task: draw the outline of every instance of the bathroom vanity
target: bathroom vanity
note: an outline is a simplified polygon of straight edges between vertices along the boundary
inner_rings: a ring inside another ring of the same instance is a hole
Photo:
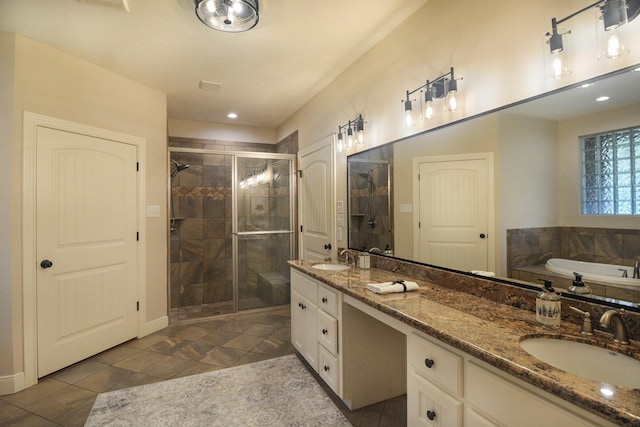
[[[312,261],[291,261],[292,315],[292,341],[300,353],[349,408],[354,409],[407,393],[408,426],[491,426],[498,425],[539,426],[589,426],[640,425],[640,389],[608,386],[611,396],[602,395],[603,384],[553,368],[530,355],[521,348],[520,341],[528,337],[555,335],[579,338],[579,326],[564,321],[558,332],[551,333],[535,324],[535,313],[424,281],[418,281],[420,290],[401,294],[377,295],[365,289],[366,284],[413,278],[378,268],[366,269],[352,268],[345,271],[323,271],[314,269]],[[625,351],[640,359],[640,349],[636,342]],[[609,337],[597,337],[593,340],[603,340]]]

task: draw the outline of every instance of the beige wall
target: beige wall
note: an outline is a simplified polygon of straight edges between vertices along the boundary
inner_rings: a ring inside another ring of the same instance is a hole
[[[573,73],[564,80],[546,80],[544,74],[544,33],[550,30],[551,17],[562,18],[584,7],[583,0],[538,0],[534,2],[499,0],[480,2],[473,0],[430,0],[396,30],[367,53],[278,128],[278,139],[298,129],[301,150],[324,136],[337,131],[337,127],[361,113],[367,122],[365,133],[367,140],[364,149],[411,135],[565,86],[635,64],[640,63],[640,49],[634,49],[630,54],[615,61],[597,61],[599,50],[596,44],[594,15],[591,11],[569,20],[575,57]],[[401,118],[401,102],[406,90],[416,88],[425,81],[448,71],[451,66],[455,67],[456,75],[465,78],[459,83],[464,109],[461,113],[450,114],[440,113],[438,120],[421,122],[414,128],[404,128]],[[337,200],[346,200],[346,163],[341,158],[337,163]],[[627,25],[628,40],[640,39],[640,18]],[[346,238],[337,245],[346,246]]]
[[[11,243],[11,213],[12,209],[11,198],[12,184],[14,180],[12,170],[13,151],[11,142],[13,125],[12,121],[14,72],[14,42],[12,34],[0,32],[0,169],[2,173],[0,181],[0,232],[0,326],[0,377],[17,372],[15,366],[21,364],[16,358],[14,347],[14,337],[20,333],[21,322],[15,321],[17,306],[22,303],[19,294],[13,293],[11,259],[13,249]]]
[[[212,140],[233,141],[251,143],[269,143],[273,144],[277,143],[276,136],[276,130],[272,128],[215,123],[196,121],[177,119],[168,119],[168,137],[178,137],[200,139]]]
[[[146,236],[142,236],[146,244],[146,308],[146,322],[150,323],[167,316],[167,230],[166,225],[167,145],[166,140],[167,112],[166,95],[45,45],[20,36],[5,34],[1,37],[2,56],[11,55],[14,59],[15,79],[13,83],[12,130],[11,141],[3,137],[2,150],[7,151],[6,144],[10,144],[11,164],[11,195],[0,193],[0,205],[12,207],[10,220],[3,222],[11,228],[10,282],[0,281],[0,291],[11,298],[0,300],[0,313],[11,313],[10,325],[15,332],[12,336],[6,335],[6,323],[0,330],[0,376],[15,374],[22,370],[22,284],[21,271],[22,237],[20,232],[22,225],[21,197],[22,191],[22,119],[24,110],[31,112],[140,137],[146,140],[146,157],[141,163],[145,189],[145,205],[160,205],[161,217],[146,219]],[[7,79],[8,70],[0,65],[0,82],[4,83]],[[0,245],[0,260],[5,258]]]

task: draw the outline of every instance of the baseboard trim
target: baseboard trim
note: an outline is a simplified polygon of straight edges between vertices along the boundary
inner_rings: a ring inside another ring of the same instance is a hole
[[[21,391],[25,389],[25,379],[24,372],[20,372],[9,376],[4,376],[0,377],[0,395],[6,395],[15,393]]]
[[[158,318],[149,322],[144,323],[143,328],[141,335],[137,338],[141,338],[148,335],[158,331],[168,326],[169,324],[169,316],[164,316],[159,318]]]

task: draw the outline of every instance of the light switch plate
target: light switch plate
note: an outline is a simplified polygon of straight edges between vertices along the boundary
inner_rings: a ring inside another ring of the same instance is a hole
[[[412,211],[412,204],[401,204],[400,207],[400,212],[403,213],[411,213]]]
[[[343,238],[343,228],[341,227],[337,227],[336,230],[336,240],[341,241]]]
[[[160,217],[160,206],[156,205],[149,205],[148,207],[147,205],[146,211],[147,217]]]
[[[343,226],[344,224],[344,215],[342,214],[337,214],[337,226]]]
[[[344,211],[343,205],[343,201],[340,201],[340,200],[336,202],[336,209],[337,213],[343,213]]]

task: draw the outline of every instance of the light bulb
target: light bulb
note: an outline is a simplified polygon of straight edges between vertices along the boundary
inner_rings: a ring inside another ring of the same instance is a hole
[[[455,90],[449,90],[446,96],[445,102],[446,106],[445,110],[450,112],[457,111],[458,107],[457,96],[456,98],[457,91]]]
[[[429,120],[433,119],[435,115],[434,113],[433,102],[431,101],[426,101],[425,104],[425,117],[428,121]]]
[[[407,98],[405,102],[404,100],[404,116],[405,124],[409,127],[413,125],[412,108],[411,101],[409,98],[409,93],[407,90]]]
[[[606,55],[608,59],[614,59],[629,53],[629,50],[625,49],[624,45],[617,35],[615,31],[612,31],[607,40],[607,51]]]
[[[561,54],[557,54],[553,56],[552,67],[552,76],[555,78],[559,78],[563,76],[564,74],[564,69],[565,69],[563,57]]]
[[[344,150],[344,144],[341,138],[338,141],[337,147],[337,151],[339,152],[343,152]]]
[[[353,147],[354,140],[353,133],[351,127],[349,127],[347,135],[347,147],[349,148]]]
[[[364,134],[362,130],[360,130],[356,132],[357,140],[358,144],[360,144],[364,143]]]

